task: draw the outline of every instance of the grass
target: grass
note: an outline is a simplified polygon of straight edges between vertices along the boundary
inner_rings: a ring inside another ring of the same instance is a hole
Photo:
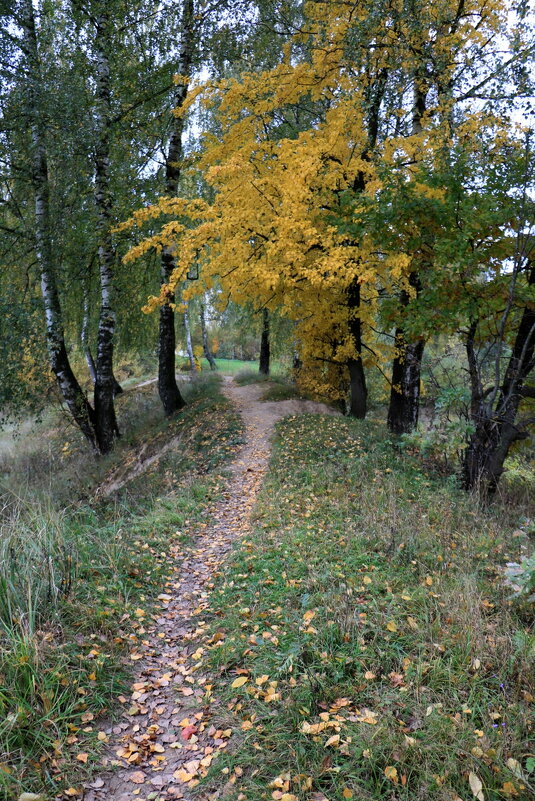
[[[529,739],[532,722],[534,639],[528,610],[511,602],[498,567],[509,561],[519,561],[527,537],[518,530],[522,510],[501,506],[486,511],[456,487],[453,479],[429,473],[415,456],[395,454],[381,426],[338,418],[302,416],[285,419],[279,426],[273,459],[256,512],[254,535],[239,545],[212,595],[213,632],[219,632],[208,661],[219,678],[214,690],[221,699],[221,719],[234,733],[234,746],[221,756],[207,781],[213,791],[225,784],[225,799],[304,801],[356,799],[378,801],[456,801],[474,797],[471,786],[480,781],[486,801],[533,798],[535,759]],[[230,686],[238,675],[248,680],[236,690]]]
[[[121,655],[142,635],[142,611],[150,608],[152,594],[159,592],[169,572],[171,555],[185,548],[222,485],[220,470],[239,444],[242,435],[240,419],[220,392],[218,378],[210,377],[190,388],[187,409],[171,421],[163,421],[152,397],[154,386],[126,394],[120,401],[123,423],[129,421],[129,433],[112,456],[93,465],[73,435],[54,472],[48,454],[55,448],[64,448],[64,431],[58,426],[39,452],[37,441],[26,447],[22,461],[4,459],[11,488],[3,491],[4,504],[0,517],[0,798],[10,801],[24,791],[52,797],[81,779],[99,753],[99,718],[115,714],[117,696],[127,681]],[[155,447],[173,437],[180,437],[179,447],[169,452],[145,474],[129,482],[112,497],[96,501],[91,492],[109,469],[134,457],[142,441]],[[37,474],[45,465],[50,472],[44,479]],[[16,485],[25,486],[24,492],[13,493]],[[85,753],[87,765],[76,757]],[[70,505],[64,504],[70,490]]]
[[[215,361],[218,369],[221,373],[234,375],[243,370],[250,370],[252,364],[256,364],[256,362],[246,361],[234,359],[228,359],[216,358]],[[202,369],[203,371],[211,369],[206,359],[201,360]]]
[[[270,376],[259,373],[258,370],[244,369],[235,374],[234,381],[239,385],[248,385],[258,383],[262,383],[270,381]]]
[[[274,383],[264,392],[261,398],[262,401],[280,401],[296,399],[307,399],[306,395],[300,391],[298,387],[293,383],[281,380],[280,382]]]

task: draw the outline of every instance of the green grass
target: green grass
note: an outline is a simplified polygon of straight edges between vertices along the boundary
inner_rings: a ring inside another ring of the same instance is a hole
[[[98,754],[99,719],[115,714],[116,698],[127,679],[120,657],[142,634],[141,610],[150,610],[151,597],[160,590],[170,570],[173,551],[180,555],[221,489],[221,469],[240,443],[242,434],[241,421],[220,391],[218,378],[211,377],[190,388],[187,408],[172,421],[164,421],[154,405],[150,387],[124,395],[120,402],[122,418],[130,421],[130,432],[112,456],[93,464],[74,436],[70,436],[68,454],[43,483],[34,472],[44,465],[51,447],[61,448],[65,433],[58,429],[39,454],[36,441],[27,446],[33,458],[12,462],[8,474],[12,487],[26,483],[23,496],[5,488],[0,524],[0,798],[10,801],[23,791],[43,794],[48,798],[80,780]],[[90,492],[108,470],[134,457],[143,440],[155,449],[171,437],[180,437],[180,445],[110,498],[96,502]],[[74,495],[83,469],[86,483],[83,497]],[[75,758],[80,751],[88,754],[87,768]],[[48,480],[50,500],[43,497]],[[70,487],[70,506],[63,506]]]
[[[255,365],[257,362],[246,361],[240,360],[216,358],[215,361],[218,369],[221,373],[234,375],[242,370],[251,369],[251,365]],[[201,359],[202,371],[210,370],[209,364],[205,358]]]
[[[481,780],[486,801],[511,798],[527,801],[535,790],[533,749],[529,742],[533,688],[534,639],[527,610],[510,602],[497,566],[518,558],[525,538],[517,533],[521,511],[499,506],[487,511],[455,487],[453,479],[427,473],[417,458],[395,452],[379,426],[338,418],[303,416],[285,419],[279,426],[274,456],[256,512],[254,535],[241,543],[212,595],[213,631],[219,631],[217,644],[211,646],[209,661],[218,678],[214,691],[222,700],[221,720],[234,731],[232,748],[220,756],[207,781],[213,790],[225,784],[225,798],[249,801],[274,798],[339,801],[349,798],[376,801],[451,801],[471,798],[470,773]],[[237,675],[249,678],[238,690],[230,686]]]
[[[259,373],[258,370],[244,369],[235,374],[234,379],[235,383],[242,386],[247,385],[266,382],[270,381],[270,377]]]

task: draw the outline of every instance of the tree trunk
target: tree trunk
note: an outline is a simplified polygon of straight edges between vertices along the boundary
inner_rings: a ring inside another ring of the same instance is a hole
[[[28,76],[28,111],[31,145],[32,182],[34,194],[35,236],[36,257],[41,276],[41,287],[46,323],[47,346],[51,368],[56,378],[61,395],[75,422],[93,448],[99,450],[95,432],[95,415],[71,368],[65,343],[62,313],[53,262],[50,223],[49,182],[45,131],[42,120],[41,85],[41,69],[33,5],[30,0],[25,0],[22,9],[21,22],[24,29],[24,39]]]
[[[353,339],[356,354],[355,358],[348,360],[349,381],[350,385],[349,415],[361,419],[365,418],[367,411],[367,390],[365,374],[362,359],[362,326],[360,318],[360,284],[355,279],[348,290],[349,324],[349,331]]]
[[[396,328],[395,337],[396,354],[393,362],[391,391],[388,415],[388,426],[394,434],[411,433],[418,424],[421,383],[421,364],[425,343],[423,337],[410,342],[402,326]],[[414,99],[412,115],[412,134],[416,135],[422,132],[422,120],[426,110],[427,81],[425,76],[418,69],[414,76]],[[422,287],[418,273],[413,270],[409,276],[409,283],[416,291],[416,295],[421,292]],[[404,289],[400,294],[400,305],[404,310],[411,304],[411,296]]]
[[[209,346],[208,336],[206,327],[205,308],[204,303],[200,303],[200,318],[203,350],[205,357],[209,363],[211,370],[217,370],[217,366]]]
[[[185,334],[186,344],[186,348],[191,370],[193,376],[196,370],[196,363],[195,356],[193,351],[189,313],[189,306],[188,302],[185,302],[184,321]]]
[[[113,372],[113,340],[115,328],[115,315],[113,307],[113,277],[115,254],[111,233],[112,221],[112,201],[110,183],[111,86],[109,59],[110,45],[110,22],[108,12],[104,9],[96,20],[95,50],[96,58],[96,90],[95,113],[97,142],[95,156],[95,202],[97,210],[98,256],[100,284],[100,305],[97,340],[96,379],[94,390],[94,406],[96,418],[96,431],[100,452],[105,453],[110,451],[119,432],[115,412],[114,401],[116,381]]]
[[[89,324],[90,320],[89,303],[89,291],[87,286],[84,286],[83,315],[81,333],[81,342],[89,372],[93,386],[96,382],[96,367],[89,343]]]
[[[422,337],[411,342],[407,340],[405,329],[401,326],[396,329],[395,336],[395,344],[396,352],[393,362],[390,400],[388,414],[388,427],[395,434],[409,433],[415,429],[418,423],[421,383],[421,371],[422,359],[426,341]],[[421,284],[417,272],[412,272],[409,277],[409,283],[416,291],[417,296],[421,289]],[[400,294],[400,304],[403,310],[407,308],[411,302],[410,295],[404,289]]]
[[[174,293],[167,293],[166,302],[160,307],[159,324],[159,341],[158,350],[159,354],[158,387],[165,414],[169,416],[184,407],[185,402],[176,383],[175,364],[176,337],[174,312],[172,306],[175,301]],[[192,67],[195,34],[194,21],[194,0],[183,0],[181,27],[181,44],[177,67],[177,73],[184,78],[185,82],[178,85],[174,94],[174,107],[180,109],[187,97]],[[173,124],[169,146],[165,161],[165,195],[175,196],[178,190],[183,152],[184,119],[180,116],[173,118]],[[160,276],[162,284],[167,284],[175,267],[173,253],[167,245],[162,251]]]
[[[82,320],[81,339],[82,346],[93,387],[96,383],[96,366],[89,342],[90,307],[89,306],[89,290],[87,284],[84,288],[83,316]],[[114,375],[113,377],[114,397],[123,392],[123,389]]]
[[[419,414],[419,407],[421,380],[421,364],[425,343],[423,339],[413,343],[405,343],[403,328],[398,328],[395,333],[396,355],[393,362],[391,391],[388,415],[388,426],[391,431],[398,435],[411,432],[417,427]]]
[[[259,373],[263,375],[268,376],[270,372],[270,320],[268,308],[263,308],[262,313],[262,328],[260,348],[259,367]]]
[[[526,437],[526,433],[515,424],[520,402],[523,396],[523,383],[535,366],[535,308],[530,305],[524,308],[502,384],[492,392],[489,399],[484,392],[474,346],[477,322],[471,324],[466,341],[466,346],[472,393],[471,400],[471,416],[475,430],[464,453],[463,464],[463,484],[466,489],[480,488],[487,493],[494,493],[504,469],[504,464],[513,443]],[[528,285],[535,286],[535,266],[530,266]]]

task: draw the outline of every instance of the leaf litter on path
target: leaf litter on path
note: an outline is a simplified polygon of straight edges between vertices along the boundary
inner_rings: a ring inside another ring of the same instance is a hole
[[[243,416],[246,427],[246,442],[231,467],[229,483],[211,513],[211,520],[185,555],[178,544],[171,544],[169,554],[173,571],[158,597],[155,612],[140,632],[142,639],[135,645],[130,656],[137,668],[130,698],[123,698],[124,711],[119,721],[104,730],[108,740],[101,759],[102,773],[85,784],[78,797],[84,801],[168,801],[189,798],[188,792],[207,772],[211,764],[232,740],[233,730],[216,728],[211,719],[218,703],[212,696],[210,678],[203,670],[203,649],[198,643],[207,626],[202,616],[210,609],[209,591],[235,539],[248,533],[250,516],[270,457],[270,440],[275,423],[284,416],[304,411],[334,413],[330,408],[296,400],[267,403],[259,400],[265,385],[238,386],[228,378],[225,382],[225,392]]]

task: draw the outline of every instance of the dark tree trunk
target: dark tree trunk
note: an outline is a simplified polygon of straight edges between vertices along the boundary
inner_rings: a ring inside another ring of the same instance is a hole
[[[361,359],[357,360],[350,360],[348,363],[350,392],[349,411],[349,415],[361,419],[365,419],[367,411],[367,389],[364,370]]]
[[[395,337],[396,354],[393,362],[391,391],[388,415],[388,427],[395,434],[411,433],[418,425],[421,382],[421,364],[426,340],[421,338],[411,341],[402,326],[396,328]],[[414,77],[414,98],[412,114],[412,133],[417,136],[422,130],[422,120],[426,110],[427,81],[426,76],[417,71]],[[409,276],[409,285],[419,294],[422,288],[418,273],[414,270]],[[405,310],[412,301],[407,291],[403,290],[400,294],[400,306]]]
[[[418,425],[421,379],[421,366],[425,343],[423,339],[413,343],[405,343],[403,328],[396,329],[395,340],[397,354],[393,362],[391,391],[388,415],[388,426],[391,431],[398,435],[412,432]]]
[[[463,464],[463,484],[466,489],[478,488],[487,493],[494,493],[504,469],[504,464],[513,443],[526,437],[527,433],[516,424],[519,403],[524,395],[524,382],[535,366],[535,307],[526,306],[523,311],[503,381],[489,393],[484,392],[475,350],[475,338],[478,322],[473,322],[468,332],[466,346],[471,385],[471,416],[475,430],[464,453]],[[535,286],[535,266],[530,266],[528,285]]]
[[[96,138],[95,167],[95,202],[97,210],[98,254],[100,286],[100,304],[97,339],[96,376],[94,391],[94,407],[96,418],[96,432],[100,451],[105,454],[111,450],[119,431],[116,418],[114,402],[116,383],[113,371],[113,340],[115,328],[115,315],[113,307],[113,277],[115,254],[112,238],[112,200],[110,182],[111,88],[111,81],[109,60],[110,46],[110,20],[107,10],[102,10],[95,22],[96,95],[95,103]]]
[[[205,357],[209,363],[211,370],[217,370],[217,365],[210,349],[209,344],[206,324],[205,309],[204,303],[200,303],[200,318],[203,350]]]
[[[361,419],[365,418],[367,411],[367,389],[364,368],[362,361],[362,325],[360,317],[360,284],[355,279],[348,290],[349,323],[349,331],[353,339],[356,357],[348,361],[350,391],[349,406],[349,415]]]
[[[175,325],[175,317],[172,305],[175,301],[174,293],[167,293],[166,303],[160,307],[159,328],[159,340],[158,387],[165,414],[169,416],[184,407],[185,402],[176,383],[175,364],[176,336]],[[185,78],[186,82],[178,84],[174,94],[174,106],[178,109],[182,107],[187,97],[192,66],[195,36],[194,17],[194,0],[183,0],[181,27],[181,44],[177,67],[177,73]],[[172,197],[177,194],[181,171],[181,163],[183,155],[183,143],[184,119],[180,116],[174,117],[172,131],[165,163],[165,194]],[[162,251],[161,266],[161,284],[167,284],[175,267],[173,254],[170,248],[164,247]]]
[[[270,320],[268,308],[263,308],[262,313],[262,326],[259,363],[259,373],[263,375],[268,376],[270,372]]]
[[[418,423],[421,383],[421,370],[425,341],[424,337],[409,341],[404,329],[401,325],[395,331],[395,356],[393,362],[390,400],[388,414],[388,427],[395,434],[409,433],[415,429]],[[415,289],[417,296],[421,291],[421,284],[417,272],[412,272],[409,277],[409,284]],[[412,301],[410,295],[404,289],[400,294],[400,305],[404,311]]]
[[[185,403],[176,383],[175,370],[175,355],[176,343],[174,313],[170,305],[164,305],[160,308],[159,325],[159,339],[158,362],[159,366],[158,379],[158,391],[166,416],[170,416],[180,409],[184,407]]]
[[[34,194],[35,240],[36,256],[41,276],[41,286],[46,322],[47,345],[51,369],[56,378],[61,395],[75,422],[93,448],[99,450],[95,431],[95,415],[71,368],[65,343],[62,313],[53,261],[50,224],[49,181],[45,131],[43,125],[41,94],[41,69],[33,5],[31,0],[25,0],[22,9],[21,21],[24,29],[24,39],[28,78],[28,113],[31,144],[32,181]]]

